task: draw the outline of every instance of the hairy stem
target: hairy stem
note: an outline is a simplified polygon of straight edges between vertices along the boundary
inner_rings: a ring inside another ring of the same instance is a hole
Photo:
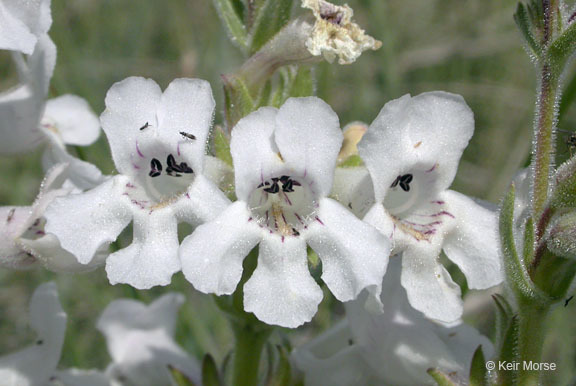
[[[248,326],[243,328],[235,328],[234,333],[236,341],[234,356],[233,381],[233,386],[249,386],[258,384],[259,369],[262,350],[271,332],[271,329],[263,330],[255,330]]]
[[[530,365],[541,362],[542,352],[545,334],[543,329],[550,306],[544,306],[540,304],[536,304],[532,301],[526,300],[519,300],[518,353],[519,363],[516,381],[517,385],[539,385],[540,371],[535,367]]]

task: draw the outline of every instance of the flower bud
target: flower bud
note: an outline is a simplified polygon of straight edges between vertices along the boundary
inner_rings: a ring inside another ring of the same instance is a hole
[[[549,250],[556,255],[568,258],[576,259],[576,212],[568,212],[554,217],[548,229],[547,244]]]

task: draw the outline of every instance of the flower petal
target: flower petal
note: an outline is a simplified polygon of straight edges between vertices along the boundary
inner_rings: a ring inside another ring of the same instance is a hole
[[[306,244],[303,239],[295,237],[282,238],[275,235],[271,235],[264,238],[260,244],[257,268],[244,286],[244,304],[246,312],[253,312],[257,318],[266,323],[291,328],[295,328],[312,319],[323,296],[322,291],[311,276],[308,270]]]
[[[437,177],[426,189],[428,198],[449,187],[455,175],[459,160],[472,135],[474,127],[473,114],[461,96],[443,92],[428,92],[412,98],[408,95],[387,103],[371,125],[358,146],[359,151],[373,179],[377,202],[382,201],[386,193],[397,177],[414,169],[423,170],[435,170]]]
[[[344,206],[349,208],[358,218],[363,218],[370,209],[374,203],[374,188],[369,174],[366,168],[362,167],[356,167],[352,168],[336,168],[334,178],[334,184],[330,195]]]
[[[180,262],[178,258],[178,250],[179,244],[176,218],[170,207],[162,209],[149,211],[147,209],[134,212],[134,221],[133,226],[134,232],[133,241],[129,246],[110,255],[106,263],[106,270],[111,284],[126,283],[138,289],[148,289],[157,285],[166,285],[170,283],[172,275],[180,270]]]
[[[276,119],[275,141],[284,160],[301,176],[307,176],[317,184],[317,193],[321,196],[327,195],[332,188],[333,174],[339,152],[342,145],[343,137],[338,117],[329,105],[317,97],[307,97],[303,98],[289,98],[279,110]]]
[[[428,245],[422,245],[416,244],[409,247],[402,253],[402,271],[401,280],[402,286],[406,289],[409,301],[412,306],[423,313],[429,318],[448,323],[456,321],[461,317],[463,307],[460,288],[451,278],[448,272],[438,261],[439,250]],[[418,243],[427,243],[425,240]]]
[[[336,298],[341,301],[348,301],[356,298],[361,291],[365,288],[371,287],[376,294],[380,294],[380,288],[387,264],[390,250],[390,241],[374,228],[358,219],[338,203],[325,197],[319,202],[318,220],[310,225],[305,235],[310,246],[318,255],[322,261],[322,278]]]
[[[444,241],[443,248],[449,259],[459,266],[466,277],[468,286],[473,289],[485,289],[497,285],[503,281],[503,272],[501,264],[498,230],[497,210],[491,210],[480,205],[472,199],[455,191],[448,190],[441,195],[449,206],[451,213],[455,214],[456,220],[455,228],[447,236]]]
[[[11,385],[42,385],[47,384],[59,361],[63,344],[66,327],[66,315],[63,311],[59,301],[55,284],[51,282],[39,286],[33,294],[30,304],[30,324],[37,334],[37,338],[34,344],[15,353],[0,357],[0,379]]]
[[[350,345],[352,338],[347,321],[341,321],[336,325],[306,344],[295,349],[292,354],[292,360],[296,367],[304,373],[306,385],[316,386],[331,385],[337,386],[360,385],[366,385],[369,377],[368,369],[363,357],[361,348],[355,345]]]
[[[132,157],[137,157],[136,139],[142,130],[139,130],[147,124],[157,128],[158,126],[157,111],[161,102],[162,91],[154,80],[137,77],[130,77],[113,85],[108,91],[105,99],[106,109],[100,117],[102,127],[106,134],[111,150],[115,165],[122,174],[130,175],[132,167],[131,161]]]
[[[198,173],[202,173],[206,142],[213,118],[215,103],[210,84],[206,81],[198,79],[182,79],[174,79],[166,89],[161,98],[161,105],[158,112],[159,132],[168,142],[178,144],[183,153],[187,153],[193,169]],[[192,140],[183,137],[182,132],[194,135],[196,139]]]
[[[75,194],[55,199],[45,212],[47,223],[45,228],[47,233],[53,233],[58,237],[63,248],[75,255],[80,263],[86,264],[91,261],[99,247],[115,240],[120,233],[128,224],[132,217],[129,200],[126,196],[121,195],[128,180],[122,176],[116,176],[99,186],[87,192],[80,194]]]
[[[278,150],[273,140],[274,129],[276,122],[277,109],[270,107],[263,107],[243,118],[239,121],[232,131],[230,146],[231,154],[233,159],[235,175],[236,195],[240,200],[247,201],[250,193],[261,183],[275,174],[282,168],[283,164],[278,154]]]
[[[174,205],[173,210],[179,220],[194,225],[198,225],[212,220],[226,209],[231,203],[229,199],[204,175],[197,175],[189,188],[183,198],[177,201]]]
[[[112,357],[116,357],[116,352],[121,349],[118,345],[122,346],[123,334],[130,330],[139,329],[145,330],[160,329],[164,330],[169,336],[173,336],[177,319],[177,314],[185,299],[183,295],[178,293],[168,293],[155,300],[155,301],[148,305],[136,300],[128,299],[118,299],[111,302],[102,313],[97,323],[97,327],[106,337],[109,351],[111,352]]]
[[[233,293],[242,275],[242,261],[261,239],[263,230],[259,228],[255,221],[250,220],[250,213],[245,202],[237,201],[231,205],[215,219],[196,228],[192,235],[185,238],[181,245],[179,253],[182,265],[182,270],[187,280],[191,282],[197,290],[206,293],[214,293],[218,295]]]
[[[65,386],[110,386],[110,381],[106,375],[99,370],[87,370],[72,368],[69,369],[56,371],[50,379],[51,381],[56,382]]]
[[[9,0],[0,3],[0,49],[8,50],[19,51],[25,54],[31,54],[39,36],[46,33],[50,28],[52,21],[50,10],[50,0],[17,1]]]
[[[47,101],[44,115],[44,119],[54,126],[60,135],[63,142],[67,144],[85,146],[92,144],[97,140],[100,134],[100,126],[98,118],[92,110],[86,100],[75,95],[66,94]]]
[[[16,241],[27,227],[28,220],[31,215],[31,207],[0,207],[0,267],[11,269],[25,269],[33,267],[37,262],[36,258],[28,253],[19,246]]]

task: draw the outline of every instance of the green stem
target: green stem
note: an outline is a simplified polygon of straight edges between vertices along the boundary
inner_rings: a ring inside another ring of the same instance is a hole
[[[533,192],[533,218],[539,218],[544,209],[548,196],[550,171],[553,165],[554,155],[553,141],[554,137],[553,133],[556,121],[557,112],[556,105],[556,100],[558,96],[558,76],[551,71],[549,63],[544,63],[540,69],[539,80],[540,86],[535,123],[535,138],[533,152],[533,165],[534,169]],[[539,235],[535,235],[537,243]]]
[[[271,332],[271,329],[263,330],[258,331],[250,328],[250,325],[243,328],[238,327],[234,328],[234,332],[236,343],[234,356],[233,379],[232,384],[236,386],[249,386],[258,385],[259,369],[262,350]]]
[[[545,334],[544,333],[544,327],[547,315],[549,311],[549,306],[544,306],[540,304],[536,304],[532,301],[525,299],[519,301],[519,313],[518,344],[518,359],[519,363],[516,381],[517,385],[539,385],[540,371],[530,367],[530,362],[533,364],[541,362],[542,352]]]

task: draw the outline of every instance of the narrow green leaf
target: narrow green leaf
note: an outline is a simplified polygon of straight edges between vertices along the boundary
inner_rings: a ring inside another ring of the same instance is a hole
[[[498,358],[498,362],[517,363],[518,361],[518,335],[519,321],[516,314],[511,320],[505,335],[502,346],[500,348],[500,354]],[[511,385],[515,384],[516,372],[511,370],[498,371],[498,380],[497,384],[502,385]]]
[[[182,372],[174,367],[169,365],[168,368],[170,372],[175,385],[180,386],[196,386],[196,384]]]
[[[541,47],[536,41],[532,32],[531,20],[523,3],[518,3],[517,9],[514,15],[514,19],[524,38],[530,49],[535,56],[538,57],[541,55]]]
[[[313,68],[310,66],[299,66],[293,79],[289,91],[289,97],[302,97],[314,95],[314,85]]]
[[[573,157],[568,160],[558,167],[554,177],[555,181],[554,189],[550,197],[550,207],[555,209],[568,208],[572,208],[576,207],[576,157]]]
[[[246,84],[241,77],[230,75],[232,76],[222,76],[222,80],[224,84],[225,108],[225,112],[228,130],[232,130],[236,123],[242,118],[255,110],[255,103]]]
[[[574,73],[571,79],[567,84],[564,89],[559,107],[558,118],[559,121],[563,121],[562,120],[569,108],[572,104],[576,98],[576,73]]]
[[[514,239],[514,216],[515,188],[513,183],[503,201],[500,213],[499,224],[500,238],[504,259],[504,264],[507,281],[516,295],[546,304],[549,304],[549,299],[540,289],[536,288],[529,276],[525,264],[518,254]]]
[[[224,131],[221,126],[216,126],[213,132],[213,148],[215,156],[223,161],[230,166],[233,166],[232,156],[230,150],[230,141],[228,135]]]
[[[238,0],[213,0],[213,3],[216,9],[220,19],[226,28],[230,40],[242,50],[246,52],[247,46],[247,33],[244,25],[242,21],[242,16],[238,13],[239,9]]]
[[[487,374],[486,363],[482,348],[481,344],[476,350],[473,356],[470,370],[469,385],[472,386],[487,386],[488,384],[486,376]]]
[[[552,42],[547,51],[547,54],[550,61],[554,66],[555,75],[559,77],[568,60],[576,50],[576,23],[571,23],[561,35]]]
[[[251,30],[250,43],[250,53],[252,54],[256,52],[265,44],[275,36],[276,34],[290,19],[293,0],[265,0],[260,7],[256,9],[257,14]]]
[[[206,354],[203,359],[202,364],[202,382],[204,386],[222,386],[223,384],[216,364],[213,357],[209,354]]]
[[[501,294],[496,294],[492,296],[496,309],[496,319],[495,324],[496,332],[495,341],[497,349],[501,348],[505,339],[506,334],[508,330],[512,319],[514,315],[512,308],[505,298]]]
[[[436,382],[438,386],[456,386],[455,382],[451,380],[449,376],[443,372],[435,368],[431,368],[427,370],[427,372]]]

